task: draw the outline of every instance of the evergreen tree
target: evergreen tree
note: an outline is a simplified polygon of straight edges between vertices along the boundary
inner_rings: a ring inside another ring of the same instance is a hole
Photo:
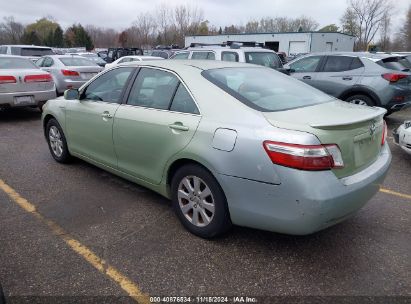
[[[53,34],[53,45],[54,47],[58,47],[60,48],[64,46],[63,32],[60,26],[58,26],[55,30]]]
[[[30,32],[25,32],[22,37],[22,43],[32,45],[41,45],[41,42],[38,36],[35,31],[28,31]]]

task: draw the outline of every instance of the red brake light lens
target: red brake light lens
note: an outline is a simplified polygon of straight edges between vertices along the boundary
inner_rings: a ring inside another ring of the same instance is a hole
[[[387,125],[384,119],[383,123],[383,127],[382,138],[381,145],[384,145],[386,140],[388,131],[387,129]]]
[[[36,82],[51,82],[52,80],[52,78],[50,74],[44,74],[40,75],[27,75],[24,77],[24,81],[27,83]]]
[[[16,83],[17,81],[15,77],[13,76],[0,76],[0,84]]]
[[[344,165],[341,152],[338,146],[334,144],[324,145],[303,145],[269,141],[265,141],[263,144],[265,150],[273,163],[283,166],[304,170],[314,171],[325,170],[329,170],[335,168],[342,168]]]
[[[384,79],[390,82],[396,82],[400,80],[408,77],[408,75],[404,74],[388,73],[386,73],[381,75]]]
[[[64,70],[61,70],[62,74],[65,76],[80,76],[80,74],[76,71],[66,70],[62,69]]]

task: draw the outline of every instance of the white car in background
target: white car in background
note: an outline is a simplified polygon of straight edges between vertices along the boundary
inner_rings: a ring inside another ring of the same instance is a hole
[[[163,60],[164,58],[152,56],[125,56],[118,59],[111,63],[107,63],[105,66],[105,69],[108,69],[115,66],[119,64],[136,61],[142,61],[159,60]]]
[[[410,121],[406,121],[399,127],[395,130],[393,132],[394,142],[398,145],[407,153],[411,155],[411,119]]]

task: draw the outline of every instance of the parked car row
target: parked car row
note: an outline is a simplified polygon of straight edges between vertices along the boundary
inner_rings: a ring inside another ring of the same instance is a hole
[[[242,62],[264,66],[275,69],[285,74],[289,74],[289,70],[283,68],[283,63],[277,53],[269,49],[264,48],[258,45],[238,43],[234,43],[227,45],[197,44],[184,50],[176,51],[171,57],[171,59],[207,60],[213,60],[235,62]]]

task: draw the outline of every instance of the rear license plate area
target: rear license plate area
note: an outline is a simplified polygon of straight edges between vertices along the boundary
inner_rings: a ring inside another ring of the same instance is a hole
[[[33,96],[29,95],[27,96],[18,96],[14,98],[14,104],[17,105],[31,105],[35,103],[34,98]]]

